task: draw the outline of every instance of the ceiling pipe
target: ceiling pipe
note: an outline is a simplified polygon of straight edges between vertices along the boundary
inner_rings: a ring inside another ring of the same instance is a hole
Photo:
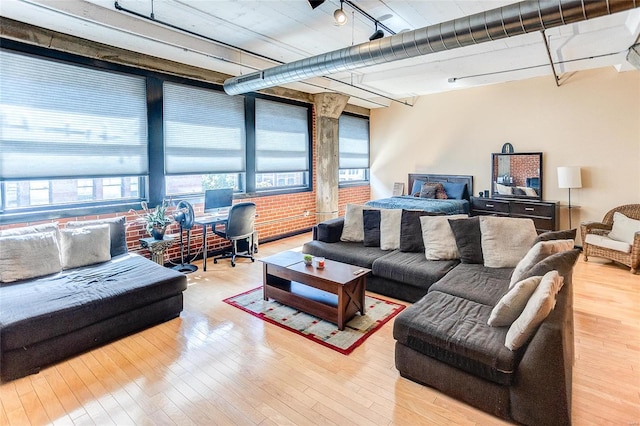
[[[517,3],[399,34],[266,69],[261,71],[227,79],[224,83],[224,90],[231,95],[241,94],[266,88],[316,77],[409,58],[544,30],[640,7],[640,0],[528,0]]]

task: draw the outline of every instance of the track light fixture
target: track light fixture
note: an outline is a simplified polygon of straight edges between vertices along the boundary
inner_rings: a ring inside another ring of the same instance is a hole
[[[321,5],[326,0],[308,0],[308,2],[312,8],[313,9],[314,9]]]
[[[375,25],[376,30],[369,38],[370,42],[371,41],[382,38],[384,37],[384,33],[382,30],[378,29],[378,23],[376,20]]]
[[[340,3],[340,9],[336,9],[333,14],[335,22],[336,25],[341,26],[347,23],[347,16],[345,12],[343,10],[343,0],[341,0]]]

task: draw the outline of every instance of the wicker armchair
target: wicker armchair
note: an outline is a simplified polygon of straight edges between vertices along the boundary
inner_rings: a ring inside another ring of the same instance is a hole
[[[614,212],[619,212],[632,219],[640,220],[640,204],[629,204],[617,207],[607,212],[602,221],[603,222],[591,222],[581,224],[581,232],[583,247],[584,258],[586,262],[589,256],[596,256],[606,258],[630,267],[631,273],[635,273],[640,265],[640,232],[636,232],[630,252],[625,252],[587,243],[586,238],[589,233],[606,237],[612,229]]]

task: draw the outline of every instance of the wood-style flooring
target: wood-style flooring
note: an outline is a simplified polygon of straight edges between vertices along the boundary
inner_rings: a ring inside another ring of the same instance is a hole
[[[500,420],[428,388],[399,377],[394,365],[393,321],[389,322],[350,355],[344,356],[223,303],[222,299],[259,286],[262,278],[262,263],[241,259],[233,269],[227,261],[209,262],[207,272],[198,271],[190,275],[184,310],[179,318],[117,341],[45,369],[37,374],[0,385],[0,425],[78,424],[283,425],[392,425],[506,424]],[[574,272],[575,304],[575,364],[573,380],[573,422],[576,426],[609,424],[631,426],[640,424],[640,275],[631,275],[626,268],[590,260],[587,264],[581,258]],[[258,258],[289,249],[295,249],[311,238],[310,233],[260,246]]]

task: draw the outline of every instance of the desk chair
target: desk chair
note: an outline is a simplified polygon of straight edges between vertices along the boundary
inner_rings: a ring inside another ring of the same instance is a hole
[[[253,238],[255,227],[256,205],[251,202],[244,202],[233,205],[230,209],[227,222],[222,230],[213,229],[213,233],[232,242],[231,251],[214,258],[214,264],[220,259],[231,258],[231,265],[235,268],[235,261],[236,257],[249,258],[254,263],[253,251],[254,243]],[[248,241],[246,253],[239,254],[238,251],[237,241]]]

